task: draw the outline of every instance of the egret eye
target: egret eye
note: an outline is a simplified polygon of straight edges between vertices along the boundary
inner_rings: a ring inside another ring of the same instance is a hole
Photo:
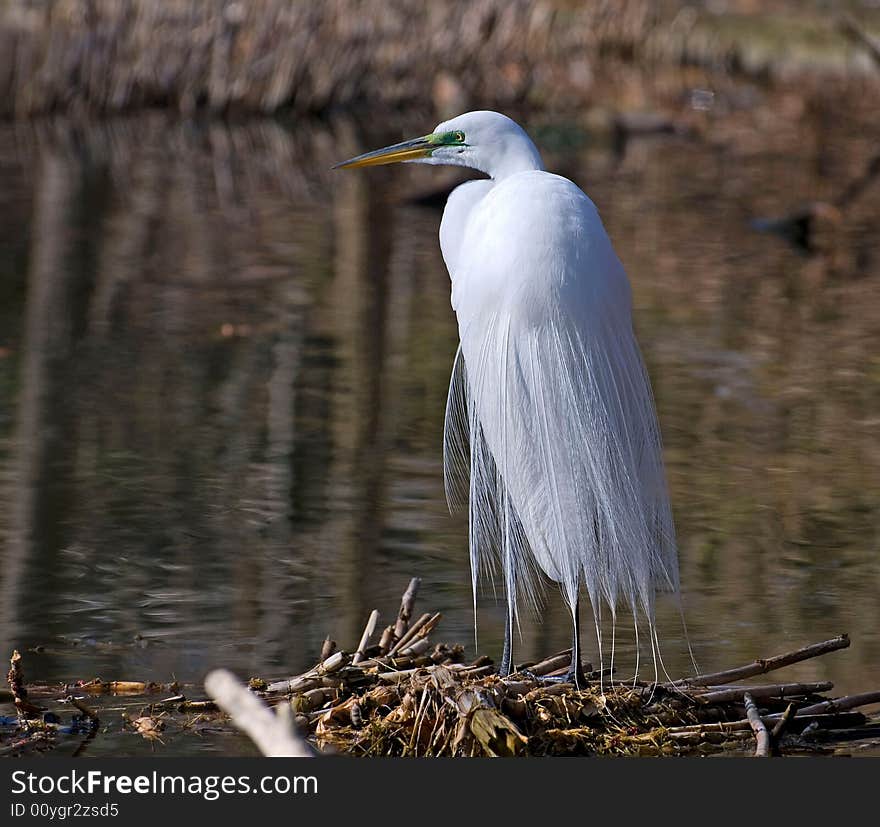
[[[452,134],[456,142],[463,143],[465,139],[465,134],[461,131],[456,131]]]

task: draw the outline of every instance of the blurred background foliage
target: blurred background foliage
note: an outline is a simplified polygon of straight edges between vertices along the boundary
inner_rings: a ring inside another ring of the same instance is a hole
[[[871,57],[840,30],[839,18],[846,13],[869,33],[880,21],[877,2],[710,0],[694,3],[642,0],[459,0],[429,4],[414,0],[252,0],[3,0],[0,4],[0,111],[17,114],[58,111],[120,112],[147,106],[169,107],[181,111],[323,113],[334,109],[433,104],[439,112],[463,111],[478,102],[483,107],[573,108],[602,99],[600,75],[616,75],[622,64],[645,72],[671,62],[771,77],[785,77],[798,72],[855,73],[871,71]]]

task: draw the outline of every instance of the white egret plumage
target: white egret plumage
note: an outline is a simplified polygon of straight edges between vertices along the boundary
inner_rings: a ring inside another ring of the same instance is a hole
[[[537,147],[514,121],[498,113],[478,110],[439,124],[432,134],[350,159],[337,167],[358,167],[402,161],[467,166],[488,174],[488,179],[465,182],[450,193],[440,227],[440,246],[452,283],[452,304],[457,317],[460,342],[453,369],[446,412],[444,458],[447,495],[451,506],[468,505],[470,558],[475,611],[478,576],[501,566],[508,606],[502,673],[510,671],[512,634],[522,600],[538,606],[543,575],[559,584],[571,613],[574,630],[571,678],[581,681],[578,596],[583,586],[589,596],[601,651],[603,604],[614,622],[618,605],[625,604],[632,613],[638,650],[639,618],[646,620],[652,652],[656,644],[655,595],[658,590],[679,591],[677,551],[661,453],[661,442],[651,387],[632,326],[630,284],[592,201],[571,180],[545,171]]]

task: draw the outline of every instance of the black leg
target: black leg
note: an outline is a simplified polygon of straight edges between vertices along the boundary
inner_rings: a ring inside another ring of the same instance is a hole
[[[586,687],[586,680],[583,672],[580,653],[579,603],[579,599],[576,599],[573,614],[573,630],[572,659],[571,666],[567,675],[566,680],[575,684],[576,688],[581,689]]]
[[[505,624],[505,631],[504,644],[501,664],[499,673],[502,677],[506,677],[510,675],[512,670],[512,613],[508,612]]]
[[[507,612],[505,626],[505,635],[500,674],[503,678],[509,676],[512,670],[512,644],[514,613],[514,606],[516,595],[516,583],[513,571],[513,564],[511,554],[510,544],[507,539],[507,508],[505,504],[505,519],[504,534],[505,534],[503,567],[504,569],[505,589],[507,600]]]
[[[524,669],[523,673],[542,683],[572,683],[578,690],[586,688],[587,684],[581,661],[580,651],[579,606],[579,600],[576,600],[572,615],[573,628],[572,655],[570,667],[565,676],[546,676],[536,677]],[[502,662],[502,675],[510,673],[504,671],[506,663],[508,670],[510,666],[509,657],[509,642],[513,624],[508,624],[505,639],[505,653]]]

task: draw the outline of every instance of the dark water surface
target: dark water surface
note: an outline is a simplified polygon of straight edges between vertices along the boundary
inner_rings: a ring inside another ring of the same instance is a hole
[[[417,119],[382,129],[280,123],[202,124],[147,116],[107,123],[0,126],[0,653],[26,649],[25,670],[32,680],[116,679],[200,682],[207,669],[224,664],[244,676],[278,677],[314,663],[326,634],[352,648],[372,607],[388,622],[410,575],[423,577],[421,608],[444,612],[439,638],[473,647],[465,524],[447,513],[442,484],[441,420],[457,336],[437,237],[443,189],[456,180],[450,171],[413,167],[330,173],[330,163],[434,125]],[[636,325],[656,391],[678,532],[685,608],[692,646],[702,669],[724,668],[848,631],[852,648],[788,670],[791,679],[833,680],[838,695],[880,687],[880,234],[880,186],[865,192],[846,214],[818,221],[813,254],[749,226],[752,217],[777,215],[813,198],[830,200],[862,169],[871,144],[860,132],[820,118],[805,138],[782,113],[759,141],[754,122],[703,139],[669,136],[619,144],[549,122],[531,124],[550,168],[571,176],[595,199],[633,283]],[[552,591],[544,623],[524,622],[520,659],[544,655],[568,645],[567,619]],[[145,748],[136,734],[94,744],[92,753],[248,751],[245,745],[186,741]],[[674,676],[691,668],[675,605],[659,607],[664,662]],[[503,613],[488,591],[479,611],[480,649],[499,655]],[[633,670],[633,636],[620,630],[618,666]]]

